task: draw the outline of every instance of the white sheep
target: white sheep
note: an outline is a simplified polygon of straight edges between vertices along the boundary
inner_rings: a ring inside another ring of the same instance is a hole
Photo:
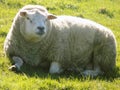
[[[49,72],[52,73],[60,73],[64,71],[65,70],[74,70],[79,72],[84,75],[96,76],[104,72],[105,73],[109,71],[113,70],[116,64],[116,41],[114,35],[110,30],[105,27],[90,20],[84,19],[79,17],[67,16],[56,16],[47,12],[47,11],[43,6],[35,5],[27,5],[21,9],[17,14],[12,25],[10,30],[7,36],[4,44],[4,48],[6,55],[12,59],[15,63],[15,65],[11,66],[10,69],[15,68],[19,69],[23,65],[23,61],[33,66],[37,66],[39,65],[45,67],[49,67]]]

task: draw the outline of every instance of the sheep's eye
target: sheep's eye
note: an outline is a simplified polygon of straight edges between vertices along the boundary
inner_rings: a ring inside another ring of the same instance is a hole
[[[47,19],[45,19],[44,23],[48,22],[47,21]]]
[[[29,21],[32,23],[32,20]]]
[[[32,24],[32,20],[28,17],[26,17],[28,21],[29,20]]]
[[[26,16],[27,20],[31,20],[29,19],[31,18],[27,17]]]

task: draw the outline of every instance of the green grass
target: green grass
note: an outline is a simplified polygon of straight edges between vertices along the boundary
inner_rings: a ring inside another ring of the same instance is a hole
[[[119,90],[120,88],[120,0],[0,0],[0,90]],[[49,11],[50,12],[57,15],[62,15],[62,14],[66,15],[70,15],[77,16],[90,19],[95,21],[113,30],[114,35],[115,34],[117,41],[117,57],[116,62],[117,66],[115,70],[111,75],[99,76],[95,78],[88,78],[90,77],[85,78],[78,75],[74,73],[69,73],[67,72],[63,74],[57,75],[52,75],[48,74],[46,70],[43,70],[38,67],[39,68],[34,68],[27,65],[26,67],[25,64],[22,68],[23,72],[21,73],[17,73],[9,71],[8,68],[11,64],[9,60],[5,57],[3,49],[3,44],[6,36],[10,28],[13,19],[18,10],[26,4],[35,4],[44,5]]]

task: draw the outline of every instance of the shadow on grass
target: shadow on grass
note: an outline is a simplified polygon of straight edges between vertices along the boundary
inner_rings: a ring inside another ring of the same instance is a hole
[[[0,36],[5,37],[7,36],[7,33],[6,32],[2,32],[1,31]]]
[[[109,82],[115,81],[113,80],[120,77],[120,68],[118,67],[114,68],[116,69],[110,73],[110,72],[103,75],[99,75],[99,76],[92,78],[94,77],[85,77],[79,74],[80,73],[66,71],[60,74],[51,74],[47,73],[50,71],[48,69],[44,69],[40,67],[32,67],[28,65],[26,65],[26,64],[22,67],[21,72],[15,72],[19,74],[24,74],[28,76],[29,77],[35,77],[46,78],[51,77],[49,78],[59,80],[59,78],[64,78],[75,79],[79,79],[80,81],[89,80],[87,79],[92,80],[98,79],[100,80],[111,81]]]

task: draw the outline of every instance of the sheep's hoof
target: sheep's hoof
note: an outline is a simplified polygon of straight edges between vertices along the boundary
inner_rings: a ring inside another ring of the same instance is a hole
[[[15,65],[13,65],[9,67],[9,70],[17,72],[20,71]]]
[[[89,77],[93,78],[98,76],[98,72],[91,70],[86,70],[82,72],[81,71],[81,75],[85,77]]]

